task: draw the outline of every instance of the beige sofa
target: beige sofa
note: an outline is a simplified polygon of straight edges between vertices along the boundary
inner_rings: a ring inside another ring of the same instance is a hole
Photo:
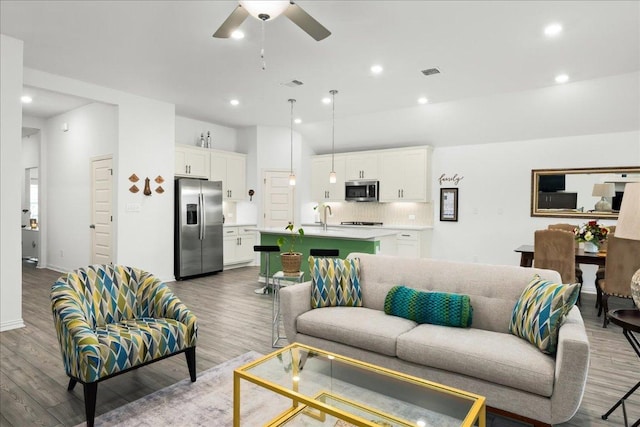
[[[556,356],[544,355],[534,345],[509,333],[508,329],[514,305],[535,273],[548,280],[559,281],[561,276],[555,271],[509,266],[499,266],[362,254],[350,254],[360,258],[360,282],[364,307],[331,307],[310,309],[311,282],[283,288],[280,295],[287,341],[303,343],[485,396],[489,406],[547,424],[562,423],[572,418],[581,403],[589,364],[589,345],[582,317],[577,307],[573,307],[560,329]],[[404,285],[412,288],[466,294],[470,296],[473,309],[473,322],[471,328],[459,328],[417,323],[404,318],[384,314],[384,298],[394,285]]]

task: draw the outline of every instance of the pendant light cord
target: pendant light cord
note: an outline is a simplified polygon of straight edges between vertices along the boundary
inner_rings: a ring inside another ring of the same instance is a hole
[[[297,101],[294,99],[289,99],[288,101],[290,102],[291,106],[290,127],[291,131],[290,150],[290,173],[293,174],[293,119],[293,104]]]
[[[330,92],[332,95],[332,167],[331,172],[335,172],[334,164],[335,146],[335,95],[337,92],[337,90],[331,90]]]
[[[261,50],[260,54],[261,62],[261,68],[263,71],[266,70],[265,49],[264,50],[265,40],[265,24],[266,20],[264,19],[262,20],[261,29]]]

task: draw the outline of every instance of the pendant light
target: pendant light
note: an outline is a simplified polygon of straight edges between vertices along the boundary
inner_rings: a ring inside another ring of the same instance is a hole
[[[339,92],[336,90],[330,90],[330,94],[332,95],[332,164],[331,171],[329,177],[329,182],[332,184],[336,183],[337,179],[334,165],[335,149],[335,95]]]
[[[293,118],[293,106],[296,101],[295,99],[289,99],[288,101],[291,105],[290,130],[291,129],[290,152],[290,165],[289,186],[296,186],[296,179],[295,175],[293,171]]]

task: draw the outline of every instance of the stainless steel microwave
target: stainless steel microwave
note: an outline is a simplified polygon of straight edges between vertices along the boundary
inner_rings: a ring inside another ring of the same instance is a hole
[[[360,180],[356,181],[345,181],[345,201],[368,202],[374,202],[379,200],[379,182],[375,180]]]

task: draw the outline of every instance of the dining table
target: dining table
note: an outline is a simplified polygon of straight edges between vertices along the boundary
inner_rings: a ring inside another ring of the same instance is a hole
[[[594,253],[590,252],[586,252],[581,248],[575,248],[575,260],[576,264],[588,264],[597,265],[601,267],[604,267],[606,263],[606,252],[600,252]],[[521,253],[520,266],[527,267],[532,267],[534,258],[534,245],[521,245],[513,251]]]

